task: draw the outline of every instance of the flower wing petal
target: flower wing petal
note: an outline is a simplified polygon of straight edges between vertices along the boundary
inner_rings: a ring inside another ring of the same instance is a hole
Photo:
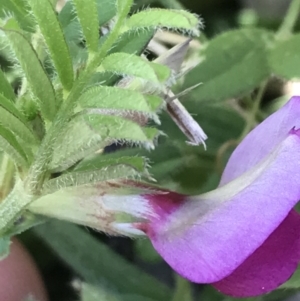
[[[264,242],[286,217],[300,198],[300,131],[292,131],[289,135],[280,145],[275,152],[270,155],[270,160],[265,162],[265,166],[258,174],[255,168],[247,177],[253,177],[250,183],[237,192],[236,183],[240,178],[207,194],[197,197],[187,197],[184,203],[179,203],[175,211],[174,206],[168,215],[158,214],[158,217],[153,217],[145,231],[150,238],[154,247],[172,268],[184,277],[194,282],[205,283],[217,282],[230,274],[250,256]],[[245,178],[238,184],[241,185],[247,179]],[[167,194],[161,197],[166,198]]]
[[[300,216],[296,211],[292,210],[284,221],[280,225],[258,249],[249,257],[230,275],[218,282],[212,285],[223,293],[236,297],[250,297],[260,295],[271,291],[275,289],[283,283],[287,281],[294,272],[300,260]]]
[[[233,180],[255,165],[266,156],[285,138],[287,134],[293,127],[300,128],[300,96],[295,96],[290,99],[289,102],[276,112],[270,116],[250,132],[239,145],[232,154],[224,170],[219,187]]]

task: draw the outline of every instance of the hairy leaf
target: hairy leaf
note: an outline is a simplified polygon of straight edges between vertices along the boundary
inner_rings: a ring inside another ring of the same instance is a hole
[[[154,9],[150,9],[144,10],[131,16],[128,21],[127,25],[130,29],[133,28],[137,29],[142,27],[157,28],[175,29],[185,33],[197,36],[199,35],[199,28],[201,24],[199,17],[186,11],[182,10],[176,10],[152,8]]]
[[[96,86],[88,90],[79,98],[78,102],[82,108],[97,108],[104,109],[98,112],[109,116],[110,111],[112,115],[118,115],[126,117],[126,116],[130,115],[134,118],[134,114],[138,115],[138,114],[142,113],[147,121],[147,117],[154,118],[154,120],[158,121],[156,116],[155,111],[161,107],[163,102],[161,98],[149,95],[144,95],[138,92],[126,89],[116,87],[102,86]],[[131,113],[126,111],[131,111]]]
[[[159,131],[154,128],[142,128],[136,123],[130,120],[120,117],[116,116],[100,115],[91,114],[84,116],[85,122],[94,130],[102,136],[106,140],[113,142],[121,141],[126,141],[131,142],[137,144],[141,144],[147,148],[154,148],[153,140],[159,135]]]
[[[17,21],[20,27],[24,30],[29,31],[33,31],[34,29],[34,23],[27,9],[26,8],[26,1],[24,0],[3,0],[5,1],[0,1],[0,12],[7,12],[13,14]]]
[[[76,16],[73,3],[70,1],[68,1],[63,8],[59,14],[58,17],[68,42],[78,42],[81,40],[82,36],[78,19]],[[96,0],[98,20],[99,22],[99,26],[103,26],[111,19],[116,15],[116,0]]]
[[[58,171],[66,169],[83,158],[94,153],[115,142],[136,144],[141,145],[147,148],[153,148],[153,142],[159,134],[158,130],[154,128],[142,128],[136,123],[118,116],[100,115],[91,114],[77,117],[67,127],[57,138],[54,149],[52,161],[48,167],[52,170]]]
[[[145,29],[141,31],[138,31],[134,29],[133,30],[129,30],[121,34],[116,42],[112,47],[109,53],[121,52],[138,55],[142,53],[153,36],[155,31],[152,29]]]
[[[72,88],[74,76],[72,62],[68,47],[65,40],[61,27],[59,23],[54,9],[51,4],[48,0],[27,0],[31,8],[45,40],[47,46],[60,80],[63,86],[66,90],[70,90]]]
[[[11,132],[0,125],[0,149],[1,149],[17,164],[22,166],[26,166],[28,165],[27,161],[27,157],[24,151],[19,143]]]
[[[128,10],[128,8],[130,9],[133,4],[133,0],[116,0],[117,15],[123,14],[121,13],[125,10]]]
[[[121,75],[128,75],[137,77],[154,83],[159,85],[159,80],[153,68],[150,63],[146,60],[142,58],[135,55],[123,53],[113,53],[105,58],[100,66],[106,71],[110,71],[116,74]]]
[[[106,156],[102,155],[94,155],[93,157],[89,158],[86,159],[80,162],[74,169],[76,171],[85,171],[97,169],[102,169],[108,166],[116,165],[126,165],[133,168],[138,172],[142,174],[146,172],[147,162],[147,161],[144,157],[130,156],[123,156],[116,158],[107,158]]]
[[[15,95],[13,90],[5,75],[1,69],[0,67],[0,85],[1,89],[0,93],[0,97],[3,96],[8,99],[12,101],[15,100]]]
[[[104,25],[116,15],[117,11],[117,4],[116,6],[117,0],[97,0],[98,13],[99,17],[99,25],[102,26]]]
[[[48,77],[39,60],[36,53],[25,37],[19,33],[14,31],[5,31],[14,52],[23,70],[32,91],[37,100],[43,116],[47,119],[52,120],[56,111],[56,103],[54,90],[49,78]]]
[[[68,1],[65,5],[61,11],[58,16],[58,19],[62,27],[63,32],[66,40],[68,44],[69,45],[73,43],[76,45],[82,41],[82,30],[78,19],[76,16],[74,7],[72,2]]]
[[[28,127],[29,126],[16,117],[4,108],[0,106],[0,117],[1,115],[0,124],[1,124],[5,127],[10,130],[20,138],[24,140],[26,142],[30,144],[32,144],[37,143],[37,139],[34,134],[32,130]],[[1,100],[1,95],[0,98]]]
[[[12,101],[8,99],[3,95],[0,94],[0,106],[4,108],[15,116],[19,119],[25,123],[26,123],[26,119],[24,115],[17,109]]]
[[[98,48],[99,35],[99,31],[98,26],[99,26],[97,6],[96,0],[84,0],[86,1],[78,0],[73,0],[73,1],[79,21],[81,25],[82,30],[88,49],[93,52],[96,52]]]
[[[157,77],[160,82],[166,82],[169,78],[170,80],[171,75],[171,71],[168,67],[154,62],[150,62],[151,67],[152,67],[155,72]]]
[[[94,158],[80,163],[72,172],[66,173],[54,179],[49,180],[43,187],[43,193],[47,194],[66,187],[83,185],[106,181],[109,180],[124,179],[144,176],[148,176],[147,169],[147,163],[145,159],[141,157],[124,157],[108,160],[99,155]]]

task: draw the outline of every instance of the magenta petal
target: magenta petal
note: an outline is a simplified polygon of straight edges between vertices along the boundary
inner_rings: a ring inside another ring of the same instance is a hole
[[[294,272],[300,260],[300,215],[293,210],[282,223],[256,251],[249,257],[231,274],[222,280],[212,285],[225,294],[237,297],[247,297],[260,295],[271,291],[275,289],[283,283],[287,281]]]
[[[298,131],[292,131],[274,152],[254,168],[234,181],[209,193],[195,197],[187,197],[184,203],[167,207],[169,214],[162,214],[157,210],[157,217],[153,217],[145,230],[155,248],[172,268],[184,277],[194,282],[205,283],[217,282],[229,275],[251,255],[264,242],[286,217],[300,198],[300,140]],[[167,199],[169,195],[157,196],[146,196],[151,201],[161,198]]]
[[[229,160],[223,173],[220,183],[221,186],[233,180],[255,165],[272,151],[286,136],[286,135],[293,127],[300,128],[300,96],[295,96],[290,99],[289,102],[280,109],[265,120],[249,133],[234,151]]]

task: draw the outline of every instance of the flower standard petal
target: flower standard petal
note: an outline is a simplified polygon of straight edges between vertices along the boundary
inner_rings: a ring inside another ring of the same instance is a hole
[[[284,221],[280,225],[256,251],[249,257],[230,275],[218,282],[212,285],[223,293],[237,297],[250,297],[260,295],[272,291],[289,279],[296,269],[300,259],[300,216],[296,211],[292,210]]]
[[[239,145],[232,154],[224,170],[220,183],[221,186],[233,180],[255,165],[272,151],[286,136],[287,132],[294,127],[299,128],[300,126],[300,96],[294,96],[280,109],[265,120],[250,132]]]
[[[158,214],[158,218],[154,217],[145,229],[155,248],[174,270],[186,278],[194,282],[209,283],[218,281],[229,275],[251,255],[271,234],[277,228],[300,198],[300,140],[300,131],[292,131],[272,153],[256,166],[232,182],[209,193],[195,197],[186,197],[184,202],[179,202],[177,206],[173,205],[167,214]],[[160,198],[167,199],[167,195],[159,196],[144,196],[159,208]]]

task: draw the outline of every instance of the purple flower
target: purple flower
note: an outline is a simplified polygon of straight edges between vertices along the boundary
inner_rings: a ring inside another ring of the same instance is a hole
[[[240,297],[256,296],[273,290],[289,279],[297,267],[300,257],[300,216],[293,208],[300,199],[300,96],[291,99],[286,105],[255,128],[241,143],[233,153],[225,169],[218,188],[210,192],[197,196],[187,196],[172,192],[159,190],[155,187],[138,182],[119,179],[63,188],[51,194],[47,194],[31,203],[29,211],[71,221],[97,229],[113,235],[119,234],[133,236],[148,235],[154,247],[174,270],[191,281],[199,283],[209,283],[225,294]]]
[[[152,213],[147,223],[141,223],[136,226],[148,235],[157,251],[175,271],[191,281],[199,283],[209,283],[225,294],[240,297],[256,296],[273,290],[289,279],[295,270],[300,259],[300,216],[293,208],[300,198],[300,129],[300,97],[293,97],[288,103],[249,133],[233,153],[225,169],[218,188],[210,192],[197,196],[186,196],[171,192],[159,194],[147,194],[142,197],[152,206]]]

